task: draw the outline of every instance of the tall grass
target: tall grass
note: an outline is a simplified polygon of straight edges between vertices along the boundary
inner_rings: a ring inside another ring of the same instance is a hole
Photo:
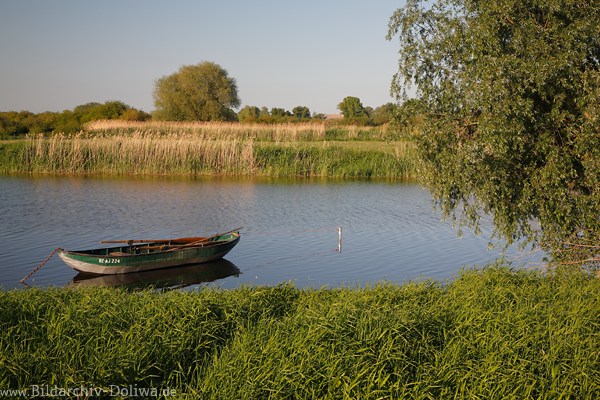
[[[97,132],[72,135],[56,134],[46,138],[42,135],[28,137],[24,142],[5,143],[0,150],[0,171],[6,173],[95,174],[126,175],[138,174],[157,175],[204,175],[209,174],[236,175],[362,177],[396,178],[405,179],[414,178],[417,170],[414,149],[406,143],[382,144],[375,148],[355,146],[356,142],[302,141],[288,141],[284,142],[262,141],[241,134],[233,137],[219,137],[195,132],[156,132],[148,130],[140,131],[101,134]]]
[[[108,389],[109,385],[169,388],[177,391],[179,397],[216,399],[297,398],[478,398],[493,399],[516,398],[597,398],[600,391],[600,320],[600,280],[589,275],[573,272],[544,276],[536,272],[514,271],[504,267],[491,267],[483,270],[466,272],[446,285],[430,282],[378,285],[373,288],[302,290],[286,285],[275,287],[244,287],[233,290],[206,289],[196,292],[129,292],[113,289],[60,290],[54,289],[0,292],[0,388],[25,388],[44,384],[71,387],[89,386]]]
[[[387,126],[375,127],[347,125],[341,125],[327,121],[317,122],[268,124],[264,123],[256,123],[248,124],[228,122],[190,122],[144,121],[100,120],[88,123],[85,128],[85,132],[108,135],[125,135],[137,132],[145,132],[152,135],[160,134],[165,135],[179,134],[192,135],[198,139],[236,139],[241,140],[252,139],[262,141],[286,142],[334,140],[382,140],[386,138],[387,132]]]
[[[54,173],[92,173],[125,175],[130,174],[195,174],[212,172],[217,173],[240,173],[253,170],[253,141],[197,140],[192,136],[182,134],[154,135],[143,132],[135,132],[126,136],[90,136],[83,134],[69,136],[58,134],[46,139],[41,136],[27,140],[25,155],[26,162],[33,172]]]

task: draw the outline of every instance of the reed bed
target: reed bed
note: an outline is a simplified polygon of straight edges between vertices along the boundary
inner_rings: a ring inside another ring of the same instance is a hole
[[[414,178],[417,170],[414,149],[406,143],[386,144],[370,142],[380,147],[356,147],[357,142],[283,142],[263,141],[237,136],[230,138],[209,137],[203,134],[181,132],[169,133],[144,130],[139,131],[104,134],[81,132],[75,135],[55,134],[48,138],[41,135],[31,136],[22,142],[6,143],[0,148],[0,172],[9,173],[80,174],[125,175],[246,175],[281,176],[310,176],[360,178],[366,177],[402,179]]]
[[[108,135],[125,135],[137,132],[144,132],[154,135],[165,135],[180,134],[193,135],[198,139],[231,139],[246,140],[250,139],[263,141],[288,142],[334,140],[382,140],[386,138],[387,132],[387,126],[376,127],[333,124],[329,122],[279,123],[275,124],[257,123],[246,124],[234,122],[183,122],[161,121],[145,121],[99,120],[88,123],[85,127],[85,132]]]
[[[370,288],[301,290],[287,284],[274,287],[244,287],[232,290],[205,289],[193,292],[132,292],[103,288],[71,289],[37,289],[0,291],[0,388],[30,389],[34,385],[55,385],[59,387],[92,387],[107,390],[112,386],[132,386],[175,389],[178,398],[236,399],[343,398],[497,398],[597,398],[600,391],[600,329],[598,317],[600,293],[600,280],[588,274],[572,272],[547,275],[495,266],[477,271],[464,271],[456,280],[445,285],[433,282],[410,282],[403,285],[380,284]]]
[[[83,134],[72,136],[58,134],[46,139],[41,136],[29,139],[26,143],[24,154],[25,162],[33,172],[50,173],[91,173],[124,175],[135,174],[199,174],[212,172],[217,174],[240,173],[253,170],[253,141],[242,142],[238,140],[225,141],[221,140],[208,140],[200,141],[187,135],[175,134],[155,136],[142,131],[125,136],[90,136]]]

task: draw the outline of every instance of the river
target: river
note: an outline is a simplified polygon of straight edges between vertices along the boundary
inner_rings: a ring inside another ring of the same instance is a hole
[[[161,271],[153,274],[95,279],[80,276],[54,255],[27,283],[36,287],[126,283],[176,281],[193,288],[204,285],[232,288],[242,285],[273,285],[290,282],[301,288],[338,287],[342,286],[361,287],[383,281],[401,283],[410,280],[431,279],[440,280],[451,279],[464,267],[481,266],[500,257],[503,253],[501,248],[488,249],[492,226],[484,221],[481,234],[476,236],[468,230],[460,237],[450,223],[441,221],[441,214],[433,209],[429,192],[417,184],[400,183],[289,179],[285,180],[238,178],[97,178],[75,177],[22,177],[0,176],[0,287],[7,289],[25,287],[17,282],[36,267],[57,247],[74,250],[98,247],[100,240],[160,238],[209,235],[243,226],[241,240],[222,263],[181,268],[173,272]],[[521,254],[514,246],[503,254],[518,267],[529,267],[540,258]],[[342,227],[342,241],[340,250],[338,227]]]

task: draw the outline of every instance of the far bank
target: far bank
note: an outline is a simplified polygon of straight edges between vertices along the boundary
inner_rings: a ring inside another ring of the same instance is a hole
[[[72,135],[61,134],[29,136],[24,139],[0,142],[0,173],[7,174],[23,173],[46,174],[157,175],[176,175],[187,176],[210,175],[291,176],[345,178],[379,178],[405,180],[418,179],[418,165],[416,152],[412,143],[404,140],[391,140],[385,127],[328,126],[314,123],[269,125],[265,124],[205,123],[133,123],[106,121],[90,125],[86,130]]]

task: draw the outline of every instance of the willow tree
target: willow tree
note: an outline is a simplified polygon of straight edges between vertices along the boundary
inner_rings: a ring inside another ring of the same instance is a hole
[[[232,108],[240,105],[237,89],[236,81],[228,75],[227,71],[215,63],[209,62],[203,62],[199,64],[183,66],[176,72],[157,80],[154,93],[155,105],[156,109],[153,117],[160,120],[185,121],[213,121],[236,120],[236,115]]]
[[[415,93],[425,119],[423,129],[416,137],[428,184],[437,203],[446,214],[476,226],[483,212],[493,215],[497,233],[510,241],[524,239],[537,243],[552,253],[555,258],[581,261],[598,258],[600,240],[600,2],[568,0],[439,0],[433,2],[406,0],[406,5],[394,13],[390,20],[387,38],[400,40],[399,69],[392,82],[392,92],[404,99],[407,93]]]

